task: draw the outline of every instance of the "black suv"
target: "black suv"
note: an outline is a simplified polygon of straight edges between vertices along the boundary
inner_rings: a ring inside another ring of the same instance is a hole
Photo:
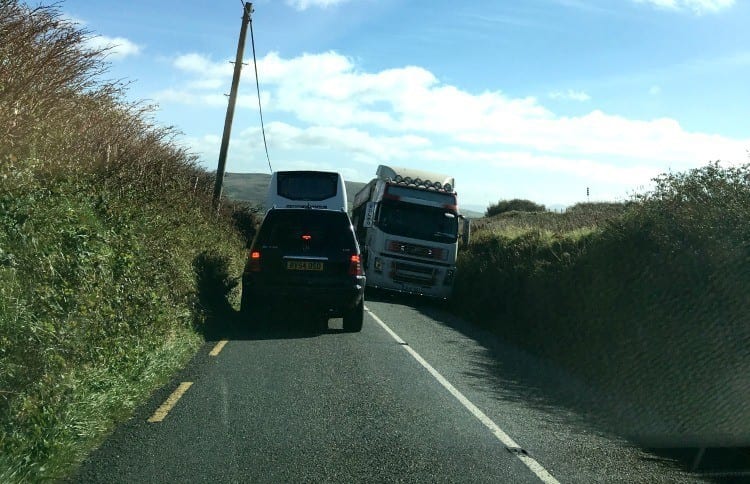
[[[272,209],[266,215],[252,243],[243,275],[241,310],[244,316],[254,315],[261,317],[273,309],[295,309],[306,314],[320,316],[326,323],[329,317],[343,317],[343,327],[345,331],[356,332],[361,330],[363,321],[365,279],[359,247],[348,215],[342,211],[311,209]]]

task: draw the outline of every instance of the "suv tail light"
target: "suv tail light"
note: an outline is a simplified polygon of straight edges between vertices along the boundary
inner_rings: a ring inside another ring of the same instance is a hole
[[[354,276],[359,276],[363,275],[363,271],[361,263],[361,259],[359,255],[352,255],[350,259],[349,275]]]
[[[261,270],[260,261],[261,263],[261,253],[258,251],[251,251],[248,256],[248,270],[251,272],[260,272]]]

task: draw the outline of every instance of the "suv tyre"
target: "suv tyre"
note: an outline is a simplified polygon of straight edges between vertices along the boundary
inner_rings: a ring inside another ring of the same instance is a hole
[[[360,299],[360,302],[352,309],[348,311],[345,314],[343,318],[343,330],[346,332],[360,332],[363,326],[364,312],[364,301]]]

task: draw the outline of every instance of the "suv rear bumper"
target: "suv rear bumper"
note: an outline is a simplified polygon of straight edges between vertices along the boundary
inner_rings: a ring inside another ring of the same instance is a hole
[[[357,306],[364,298],[366,280],[364,276],[353,278],[351,284],[331,286],[301,285],[273,285],[244,274],[243,278],[242,295],[242,303],[261,309],[269,309],[313,311],[332,311],[334,316],[342,316],[344,312]]]

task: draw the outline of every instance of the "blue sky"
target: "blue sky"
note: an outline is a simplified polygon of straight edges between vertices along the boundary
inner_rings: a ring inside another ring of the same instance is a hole
[[[270,158],[274,169],[320,168],[341,171],[348,180],[367,181],[381,162],[453,174],[462,204],[476,209],[502,198],[527,198],[549,205],[582,202],[589,186],[592,200],[621,200],[649,186],[650,178],[662,172],[688,169],[718,158],[728,163],[748,163],[750,90],[750,3],[731,0],[532,0],[519,1],[323,0],[260,0],[254,3],[253,23]],[[156,119],[185,133],[178,139],[199,155],[206,168],[215,168],[223,125],[242,10],[240,0],[215,2],[135,0],[120,4],[82,0],[66,0],[60,10],[100,37],[91,38],[92,45],[112,45],[110,77],[133,81],[128,96],[159,104]],[[227,166],[230,172],[269,172],[262,145],[252,64],[243,71]],[[249,35],[244,59],[252,62]]]

